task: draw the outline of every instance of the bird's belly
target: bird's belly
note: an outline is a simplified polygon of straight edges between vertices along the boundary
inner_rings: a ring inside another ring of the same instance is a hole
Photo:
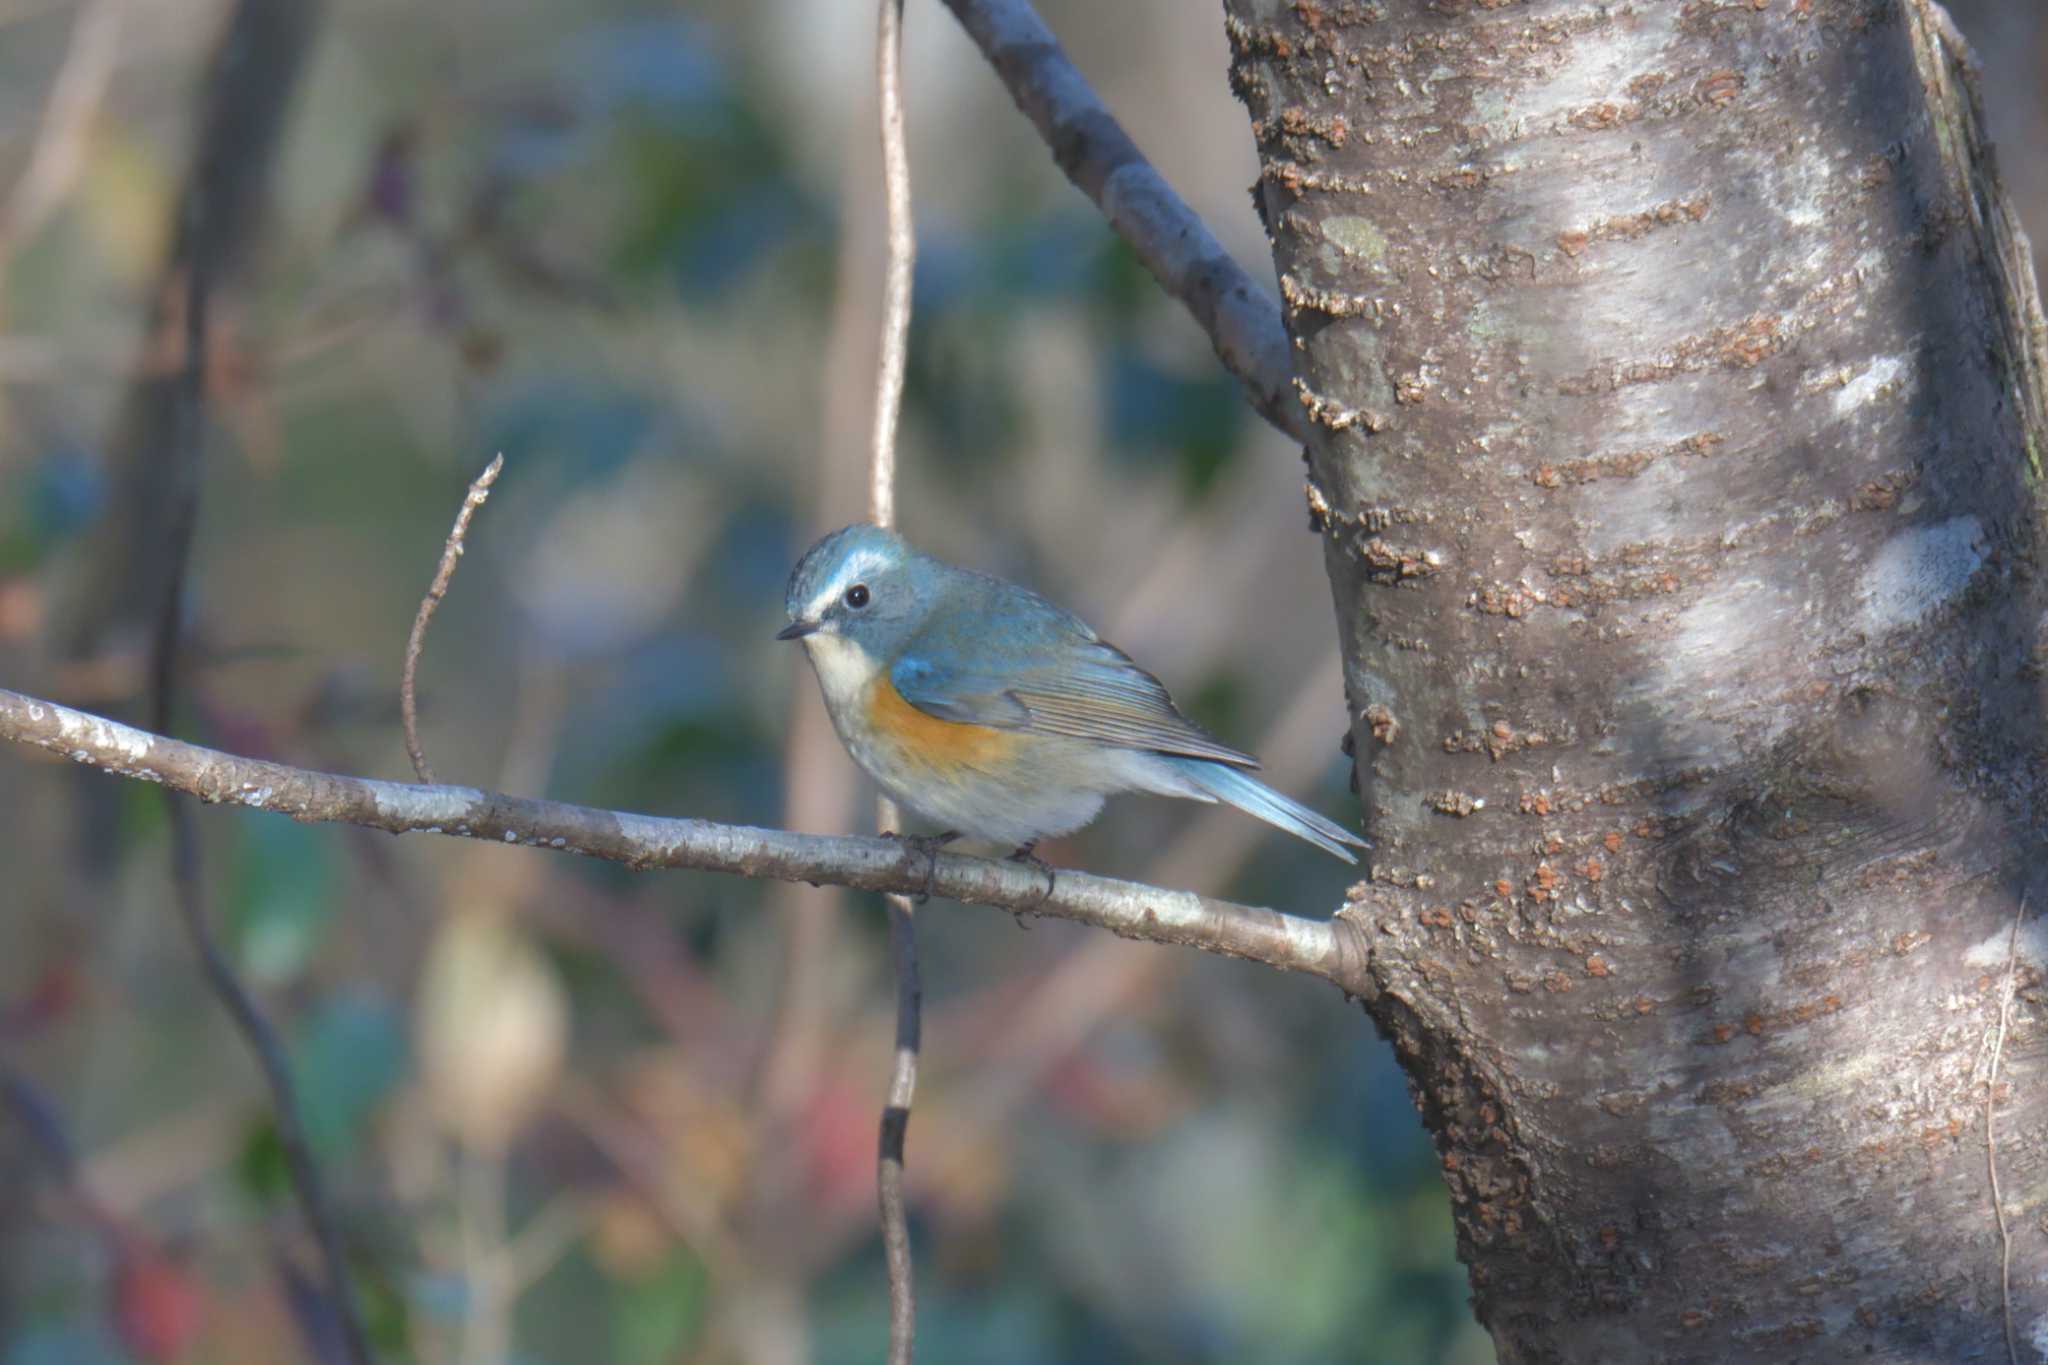
[[[1092,820],[1101,807],[1105,789],[1085,747],[1063,739],[943,720],[916,709],[884,677],[877,679],[859,707],[861,724],[841,726],[842,737],[853,757],[893,799],[939,827],[995,842],[1016,845],[1079,828]]]

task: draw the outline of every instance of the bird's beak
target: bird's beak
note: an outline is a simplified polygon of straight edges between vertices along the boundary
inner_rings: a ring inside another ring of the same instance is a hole
[[[775,637],[778,641],[794,640],[815,633],[821,629],[822,622],[795,621],[778,631]]]

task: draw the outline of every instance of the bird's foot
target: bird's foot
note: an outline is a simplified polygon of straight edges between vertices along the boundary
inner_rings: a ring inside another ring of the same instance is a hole
[[[1042,873],[1046,879],[1045,890],[1038,899],[1042,901],[1052,896],[1056,883],[1056,870],[1052,865],[1036,855],[1035,850],[1038,841],[1034,839],[1026,842],[1018,847],[1008,856],[1008,860],[1024,864]]]
[[[923,889],[913,897],[916,903],[922,905],[930,899],[936,872],[936,859],[940,851],[963,836],[959,831],[949,830],[937,834],[915,835],[894,831],[883,831],[880,837],[901,843],[925,858],[927,865]]]

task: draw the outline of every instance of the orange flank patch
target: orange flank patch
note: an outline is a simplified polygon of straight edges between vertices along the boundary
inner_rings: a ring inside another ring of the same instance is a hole
[[[897,748],[903,760],[936,770],[987,769],[999,765],[1014,754],[1024,738],[1015,732],[937,718],[915,707],[904,698],[885,674],[870,687],[866,703],[872,731]]]

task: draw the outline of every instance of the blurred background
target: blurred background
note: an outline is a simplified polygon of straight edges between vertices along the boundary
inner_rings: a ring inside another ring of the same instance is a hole
[[[844,0],[397,4],[346,0],[243,73],[291,88],[279,141],[234,152],[268,187],[211,307],[206,471],[189,587],[192,659],[176,729],[213,746],[362,775],[408,778],[395,697],[405,635],[467,481],[499,450],[508,464],[429,641],[422,679],[425,747],[443,779],[599,805],[818,830],[869,827],[872,793],[836,745],[798,651],[773,643],[785,574],[816,533],[861,515],[880,260],[871,5]],[[688,874],[641,875],[523,850],[387,837],[214,808],[199,812],[210,913],[286,1041],[377,1350],[388,1361],[828,1363],[880,1359],[887,1314],[873,1196],[875,1133],[894,1028],[882,916],[875,898]],[[935,901],[923,915],[927,1041],[909,1160],[924,1357],[988,1362],[1484,1362],[1430,1149],[1387,1048],[1333,990],[1249,966]],[[1142,659],[1217,734],[1263,755],[1275,786],[1352,819],[1330,599],[1291,448],[1247,411],[1198,332],[1108,235],[941,7],[911,0],[906,63],[920,246],[899,505],[906,532],[931,551],[1038,585]],[[173,909],[162,798],[14,751],[0,773],[0,1363],[336,1359],[259,1074],[202,983]],[[164,266],[225,6],[182,0],[0,0],[0,684],[129,714],[145,666],[131,618],[161,590],[130,526],[151,523],[149,396],[181,363]],[[1258,279],[1272,271],[1247,193],[1256,165],[1214,4],[1047,0],[1042,13],[1136,138]],[[1043,850],[1054,862],[1322,915],[1341,902],[1348,869],[1238,814],[1126,799],[1087,832]],[[1984,58],[1991,119],[2021,211],[2048,233],[2043,94],[2048,28],[2034,6],[1957,5]]]

